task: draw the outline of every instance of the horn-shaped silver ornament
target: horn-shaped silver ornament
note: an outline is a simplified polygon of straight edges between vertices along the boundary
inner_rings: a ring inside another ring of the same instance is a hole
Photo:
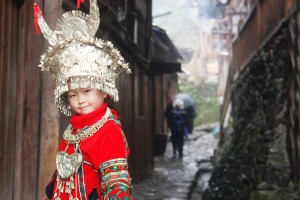
[[[56,34],[52,31],[45,21],[43,17],[41,12],[39,11],[37,14],[37,21],[41,31],[44,36],[44,37],[52,46],[57,44],[58,43],[58,39]]]
[[[100,22],[100,18],[99,9],[97,4],[97,0],[90,0],[90,11],[89,15],[77,10],[73,10],[65,13],[58,19],[55,30],[53,31],[51,30],[45,21],[41,13],[38,14],[38,24],[45,38],[52,46],[58,44],[59,40],[60,41],[71,39],[75,39],[82,38],[80,39],[88,38],[92,38],[96,33],[98,29]]]
[[[99,9],[97,4],[97,0],[91,0],[90,3],[90,13],[88,17],[87,23],[88,31],[91,37],[93,37],[96,33],[100,24],[100,14]]]

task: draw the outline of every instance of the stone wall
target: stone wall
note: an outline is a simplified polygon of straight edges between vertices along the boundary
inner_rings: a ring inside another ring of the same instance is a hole
[[[299,192],[300,192],[300,142],[299,144],[300,138],[300,103],[300,54],[299,56],[300,48],[299,36],[300,24],[299,22],[300,18],[300,13],[298,13],[289,21],[290,45],[289,51],[291,60],[291,70],[288,77],[289,84],[288,91],[288,95],[287,97],[289,102],[288,105],[288,116],[287,114],[288,122],[288,127],[287,146],[291,163],[291,172],[292,170],[291,176],[293,181]],[[298,0],[298,12],[299,12],[300,2]]]
[[[263,199],[283,199],[281,200],[297,199],[294,192],[294,185],[291,180],[291,168],[287,151],[286,141],[287,141],[289,123],[288,116],[288,109],[289,103],[288,96],[291,68],[290,56],[288,51],[289,37],[288,29],[283,28],[252,60],[238,78],[232,85],[232,125],[224,136],[223,142],[216,151],[215,156],[215,169],[210,180],[208,188],[203,195],[203,199],[207,200],[214,199],[226,200],[241,199],[245,200],[250,199],[256,200]]]

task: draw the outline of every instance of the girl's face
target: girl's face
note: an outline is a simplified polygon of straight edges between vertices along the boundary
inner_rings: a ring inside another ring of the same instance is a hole
[[[107,96],[107,94],[101,91],[96,89],[86,88],[77,88],[79,89],[69,90],[67,94],[69,103],[73,112],[78,115],[82,115],[87,114],[94,111],[100,107],[104,102],[104,100]]]

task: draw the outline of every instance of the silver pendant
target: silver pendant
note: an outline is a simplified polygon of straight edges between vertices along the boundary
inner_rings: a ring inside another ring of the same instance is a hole
[[[82,154],[80,153],[74,153],[70,155],[69,155],[65,152],[61,151],[63,152],[58,152],[56,158],[56,166],[59,174],[61,178],[67,178],[71,176],[77,172],[82,162]]]

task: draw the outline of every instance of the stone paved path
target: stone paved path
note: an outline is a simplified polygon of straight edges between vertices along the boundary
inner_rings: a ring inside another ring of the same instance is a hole
[[[154,157],[154,170],[150,176],[133,184],[133,196],[135,200],[201,200],[201,195],[207,185],[212,168],[210,161],[210,159],[217,144],[217,139],[211,134],[200,130],[196,127],[194,133],[190,135],[188,140],[185,141],[184,152],[184,156],[182,160],[178,158],[172,158],[172,152],[171,143],[168,142],[166,151],[164,155]]]

